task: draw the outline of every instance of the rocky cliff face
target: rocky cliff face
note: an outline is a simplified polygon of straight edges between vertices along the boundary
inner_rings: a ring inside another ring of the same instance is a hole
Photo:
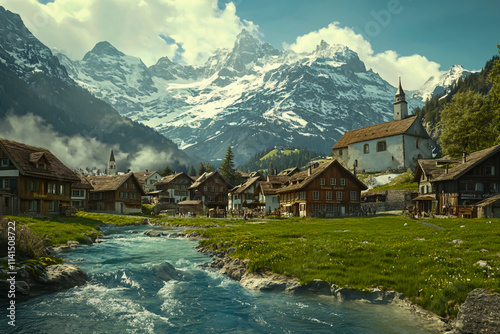
[[[194,67],[177,64],[166,58],[161,58],[156,65],[145,68],[139,59],[125,55],[108,44],[100,43],[80,61],[71,62],[63,56],[59,57],[75,80],[94,94],[113,105],[121,114],[154,128],[178,144],[181,148],[205,161],[215,161],[223,159],[228,146],[233,147],[236,164],[244,163],[255,153],[272,145],[283,144],[302,146],[327,153],[345,131],[385,121],[392,119],[395,89],[377,74],[367,69],[356,53],[342,45],[330,45],[323,41],[313,52],[298,54],[291,51],[282,52],[242,31],[232,49],[220,49],[202,65]],[[420,98],[409,100],[410,109],[423,104]],[[102,49],[106,52],[96,52]]]

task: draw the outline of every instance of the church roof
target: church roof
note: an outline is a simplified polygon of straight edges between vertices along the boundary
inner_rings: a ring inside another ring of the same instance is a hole
[[[109,161],[117,162],[115,160],[115,159],[113,150],[111,150],[111,153]]]
[[[350,144],[370,140],[392,136],[406,133],[413,124],[417,118],[417,116],[410,116],[401,120],[396,120],[365,127],[355,130],[347,131],[332,148],[335,149],[347,147]]]

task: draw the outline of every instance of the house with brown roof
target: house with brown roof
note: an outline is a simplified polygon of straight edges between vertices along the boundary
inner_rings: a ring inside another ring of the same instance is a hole
[[[90,196],[90,190],[93,188],[87,179],[84,175],[77,174],[80,180],[80,181],[73,183],[71,189],[71,205],[81,211],[88,211],[88,204]]]
[[[71,202],[71,184],[80,181],[76,174],[66,166],[52,153],[48,149],[29,145],[18,142],[0,138],[0,214],[38,214],[47,215],[60,213],[60,208],[69,206]]]
[[[414,180],[419,182],[419,195],[416,199],[418,204],[418,208],[422,211],[432,211],[438,214],[451,213],[457,215],[475,216],[475,206],[486,199],[500,194],[500,144],[492,147],[463,156],[461,160],[446,159],[434,160],[420,160],[415,172]]]
[[[416,167],[418,159],[432,158],[433,142],[417,116],[408,115],[408,107],[400,81],[394,104],[394,120],[346,132],[333,147],[333,157],[343,164],[346,168],[369,172],[375,172],[387,170],[404,170]]]
[[[107,212],[121,214],[138,213],[142,212],[141,201],[141,196],[145,195],[144,190],[132,172],[125,174],[102,176],[87,176],[88,181],[94,188],[90,190],[89,211]]]
[[[206,172],[197,179],[189,188],[191,199],[193,201],[201,201],[201,207],[203,208],[203,212],[196,212],[199,214],[204,214],[208,213],[210,209],[219,210],[227,210],[228,202],[228,190],[234,187],[226,181],[218,171]],[[178,202],[180,208],[185,202]]]
[[[266,214],[270,214],[280,209],[279,196],[277,192],[281,187],[283,187],[290,177],[282,175],[268,175],[266,181],[259,182],[259,185],[255,191],[254,196],[256,200],[260,205],[261,209],[265,211]]]
[[[160,202],[178,203],[179,202],[189,200],[191,199],[189,188],[194,182],[194,180],[184,172],[180,172],[169,175],[162,178],[154,184],[156,188],[159,193]]]
[[[134,175],[137,179],[143,188],[146,194],[149,192],[157,190],[155,185],[158,181],[162,179],[162,177],[158,172],[154,171],[149,171],[147,170],[143,172],[134,172]]]
[[[368,188],[336,160],[332,160],[321,164],[316,163],[310,166],[307,170],[297,173],[290,177],[283,187],[276,191],[280,198],[281,212],[291,216],[298,216],[303,217],[308,216],[329,217],[340,216],[360,212],[361,208],[361,191]]]
[[[258,173],[254,174],[252,173],[253,176],[249,178],[243,183],[235,187],[229,191],[228,198],[228,209],[237,211],[246,209],[251,207],[255,207],[255,203],[254,194],[260,183],[264,179]]]

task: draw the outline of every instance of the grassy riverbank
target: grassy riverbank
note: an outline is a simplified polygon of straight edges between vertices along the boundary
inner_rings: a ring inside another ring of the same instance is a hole
[[[277,220],[208,219],[204,218],[176,219],[164,217],[150,217],[151,222],[213,228],[197,229],[198,233],[208,238],[200,242],[205,246],[216,244],[223,249],[234,247],[235,251],[230,256],[249,261],[249,270],[254,271],[265,268],[282,275],[293,276],[305,283],[318,279],[360,290],[376,287],[395,290],[402,293],[415,303],[442,316],[456,316],[458,305],[464,301],[468,293],[476,288],[485,288],[500,291],[500,219],[437,219],[413,220],[391,215],[379,215],[374,217],[362,217],[327,219],[294,218]],[[113,215],[81,212],[74,217],[56,217],[49,219],[36,219],[10,216],[20,224],[27,224],[34,233],[49,235],[49,245],[63,244],[70,240],[81,241],[84,233],[90,234],[98,230],[100,224],[106,223],[126,225],[142,221],[143,217]]]
[[[200,233],[209,239],[201,241],[206,247],[216,243],[224,248],[234,247],[236,251],[230,256],[249,260],[249,271],[267,268],[276,273],[296,277],[304,283],[317,279],[361,290],[368,288],[377,287],[399,291],[415,303],[441,316],[456,315],[458,305],[464,301],[468,292],[476,288],[486,288],[500,291],[500,220],[491,220],[439,219],[417,221],[395,216],[378,216],[335,219],[292,219],[222,227],[204,230]],[[485,266],[480,266],[479,261],[484,261]]]

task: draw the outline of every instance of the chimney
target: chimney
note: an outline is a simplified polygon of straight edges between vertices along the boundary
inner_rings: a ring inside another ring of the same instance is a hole
[[[446,164],[446,166],[445,173],[448,174],[449,164]]]
[[[149,172],[147,168],[146,171],[147,174]]]
[[[467,152],[463,151],[462,159],[462,163],[466,163],[467,159],[466,161],[466,153]]]
[[[309,165],[308,170],[308,176],[311,176],[312,172],[312,165]]]

